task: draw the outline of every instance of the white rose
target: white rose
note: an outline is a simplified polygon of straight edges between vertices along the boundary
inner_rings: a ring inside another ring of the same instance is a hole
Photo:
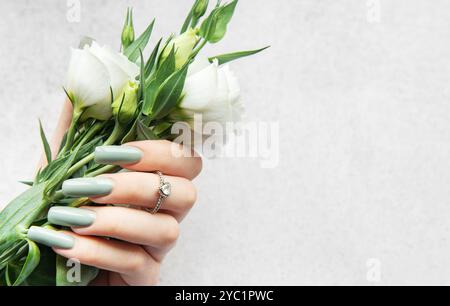
[[[86,46],[82,49],[72,49],[72,55],[69,66],[66,89],[79,111],[86,109],[84,116],[86,116],[102,120],[108,119],[112,115],[111,102],[111,87],[114,97],[117,97],[128,83],[128,81],[134,81],[139,74],[140,70],[138,66],[127,59],[123,54],[116,52],[105,46],[100,47],[97,43],[93,42],[92,46]]]
[[[243,106],[240,100],[240,89],[238,81],[234,74],[230,69],[228,65],[218,66],[218,62],[214,61],[211,65],[207,59],[197,60],[189,67],[188,76],[185,83],[184,92],[184,97],[180,105],[181,111],[185,114],[191,117],[196,113],[201,114],[203,122],[216,122],[223,124],[230,122],[237,122],[241,121],[244,110]]]

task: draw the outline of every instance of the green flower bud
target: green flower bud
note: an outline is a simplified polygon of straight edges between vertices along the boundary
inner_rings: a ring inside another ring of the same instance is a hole
[[[187,61],[189,58],[198,40],[196,33],[196,31],[192,29],[188,29],[187,31],[174,39],[168,44],[163,53],[162,58],[164,59],[168,57],[173,48],[175,48],[175,52],[176,66],[177,69],[181,68]]]
[[[128,8],[127,11],[127,15],[123,29],[121,38],[123,47],[126,48],[134,42],[135,36],[134,30],[133,21],[132,9]]]
[[[136,82],[129,81],[126,85],[121,94],[117,98],[116,96],[112,106],[113,115],[118,119],[119,123],[124,124],[128,124],[132,119],[133,121],[138,105],[137,101],[137,97],[139,86]]]
[[[199,19],[200,18],[205,14],[208,7],[209,1],[210,0],[197,0],[193,9],[193,16],[195,19]]]

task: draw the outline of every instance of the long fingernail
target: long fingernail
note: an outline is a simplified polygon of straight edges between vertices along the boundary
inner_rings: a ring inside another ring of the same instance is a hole
[[[55,206],[50,209],[47,217],[48,221],[52,224],[71,227],[86,227],[92,225],[95,220],[96,216],[95,212],[90,210],[70,207]]]
[[[47,229],[40,227],[34,226],[28,229],[27,237],[31,240],[44,245],[51,247],[62,249],[69,249],[73,248],[75,242],[74,238],[68,235],[52,230]]]
[[[102,178],[81,178],[77,179],[73,179],[65,181],[62,188],[64,195],[71,197],[86,197],[103,196],[107,195],[111,193],[113,189],[113,183],[110,179]]]
[[[134,147],[128,146],[102,146],[96,148],[95,153],[95,161],[99,164],[121,165],[132,164],[139,162],[142,158],[143,154],[142,151]]]

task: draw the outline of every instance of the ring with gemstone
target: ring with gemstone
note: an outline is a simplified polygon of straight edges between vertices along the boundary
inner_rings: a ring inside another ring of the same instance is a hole
[[[164,200],[170,196],[171,192],[171,184],[165,180],[163,174],[159,171],[154,172],[159,176],[160,180],[160,185],[158,191],[159,197],[155,206],[153,209],[147,209],[145,210],[149,212],[152,214],[156,214],[160,209],[162,205]]]

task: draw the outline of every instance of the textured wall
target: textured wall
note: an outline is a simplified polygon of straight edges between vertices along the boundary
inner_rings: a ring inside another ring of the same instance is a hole
[[[200,191],[199,203],[182,226],[182,237],[177,247],[167,260],[162,273],[162,284],[377,284],[450,283],[450,200],[450,93],[448,83],[450,72],[450,2],[443,0],[339,0],[242,0],[228,36],[220,46],[208,49],[210,53],[272,45],[270,50],[250,60],[244,60],[233,66],[241,80],[250,120],[276,121],[280,123],[280,163],[275,169],[263,169],[255,158],[206,160],[204,173],[196,182]],[[61,89],[69,57],[69,45],[75,46],[81,35],[87,34],[102,42],[118,46],[123,15],[127,4],[135,7],[137,28],[141,29],[154,16],[158,16],[156,37],[178,28],[191,1],[157,1],[81,0],[81,21],[73,23],[68,21],[66,0],[17,0],[0,2],[0,38],[0,141],[0,202],[5,203],[23,188],[15,181],[30,178],[40,150],[36,119],[41,117],[47,130],[52,131],[64,95]]]

